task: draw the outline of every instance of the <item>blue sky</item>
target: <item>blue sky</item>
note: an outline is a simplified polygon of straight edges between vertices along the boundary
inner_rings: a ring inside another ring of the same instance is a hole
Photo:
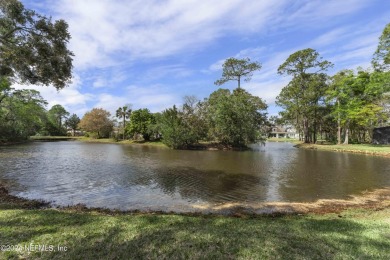
[[[33,88],[39,90],[44,98],[49,102],[49,107],[55,104],[62,104],[69,112],[81,115],[95,107],[100,107],[108,110],[113,114],[118,107],[127,104],[132,104],[133,109],[148,108],[153,112],[158,112],[175,104],[180,105],[185,95],[194,95],[201,100],[220,87],[213,84],[222,74],[221,70],[223,61],[230,57],[242,58],[247,57],[262,64],[262,69],[255,74],[250,82],[243,82],[242,87],[251,93],[261,97],[267,102],[269,115],[275,115],[280,109],[274,105],[275,98],[291,78],[277,75],[277,69],[293,52],[306,48],[313,48],[336,66],[328,73],[333,74],[341,69],[362,67],[368,68],[379,37],[386,24],[390,22],[390,1],[386,0],[277,0],[210,0],[206,1],[192,0],[50,0],[42,1],[22,0],[25,6],[55,19],[63,19],[67,21],[72,38],[68,48],[74,52],[74,77],[71,86],[58,92],[53,87],[37,86],[14,86],[18,88]],[[236,87],[236,83],[232,82],[221,87],[232,89]]]

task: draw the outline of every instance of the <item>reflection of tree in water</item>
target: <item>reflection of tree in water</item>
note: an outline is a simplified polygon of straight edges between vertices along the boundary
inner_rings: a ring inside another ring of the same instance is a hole
[[[176,193],[180,194],[182,198],[196,201],[199,200],[210,202],[217,202],[236,201],[240,202],[247,201],[257,201],[265,199],[266,187],[266,180],[260,177],[246,174],[228,174],[221,171],[204,171],[190,167],[176,167],[174,168],[159,168],[155,173],[153,180],[162,191],[167,194],[172,195]]]

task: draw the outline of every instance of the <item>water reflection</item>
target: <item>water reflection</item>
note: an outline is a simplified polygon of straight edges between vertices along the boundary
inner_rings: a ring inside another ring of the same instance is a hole
[[[61,205],[83,203],[88,206],[127,209],[170,209],[185,208],[197,203],[215,203],[234,202],[247,203],[270,201],[312,201],[325,198],[342,198],[370,189],[378,188],[390,185],[390,166],[388,158],[374,157],[364,155],[296,149],[289,143],[268,143],[264,146],[258,146],[256,151],[235,152],[231,151],[178,151],[153,147],[137,146],[127,146],[111,144],[95,144],[74,142],[36,143],[6,147],[0,147],[0,180],[5,180],[14,194],[31,198],[49,200]]]

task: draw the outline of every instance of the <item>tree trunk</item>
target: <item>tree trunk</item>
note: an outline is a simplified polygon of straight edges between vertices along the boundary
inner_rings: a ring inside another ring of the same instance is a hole
[[[337,135],[337,144],[340,145],[341,143],[341,125],[340,112],[338,112],[337,127],[338,125],[337,130],[338,128],[337,132],[338,130]],[[337,100],[338,108],[340,103],[339,100]]]
[[[317,141],[317,109],[315,109],[314,123],[313,130],[314,128],[313,137],[313,143],[315,144]]]
[[[348,127],[346,127],[345,132],[345,139],[343,144],[346,145],[348,145],[349,139],[349,131]]]
[[[304,126],[303,124],[304,130],[303,128],[304,132],[304,142],[306,143],[310,143],[309,133],[308,124],[308,120],[306,117],[304,120]]]
[[[338,125],[337,140],[337,144],[340,145],[341,143],[341,127],[338,121]]]
[[[240,76],[238,76],[238,88],[240,88]]]
[[[125,114],[123,117],[123,141],[125,138]]]

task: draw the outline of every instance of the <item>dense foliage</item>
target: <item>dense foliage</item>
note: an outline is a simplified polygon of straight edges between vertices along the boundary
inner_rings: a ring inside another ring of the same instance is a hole
[[[377,71],[389,71],[390,69],[390,23],[386,25],[380,38],[378,46],[373,58],[372,63],[374,67]]]
[[[0,0],[0,76],[14,79],[23,82],[34,84],[42,84],[47,85],[52,84],[55,88],[60,89],[64,88],[70,81],[72,68],[72,58],[73,54],[67,49],[67,44],[70,38],[68,31],[68,26],[66,22],[62,20],[54,21],[31,10],[25,9],[22,3],[17,0]]]
[[[108,137],[112,131],[113,127],[113,122],[110,118],[110,113],[107,111],[101,108],[95,108],[90,111],[86,113],[85,114],[81,120],[79,124],[79,127],[83,130],[90,132],[96,135],[97,138]]]
[[[149,141],[152,136],[153,136],[154,132],[152,128],[152,125],[156,124],[156,121],[154,116],[149,110],[145,108],[146,109],[139,109],[132,112],[130,118],[130,122],[127,126],[126,129],[126,133],[131,136],[141,135],[142,136],[144,140]]]
[[[175,105],[171,108],[167,109],[163,111],[160,120],[161,128],[161,132],[163,139],[163,143],[170,147],[175,149],[182,148],[187,148],[192,145],[196,142],[196,136],[193,134],[192,129],[184,118],[183,116],[183,112],[178,110]]]
[[[21,139],[25,139],[31,135],[33,135],[39,131],[43,127],[46,120],[46,112],[45,108],[46,102],[40,95],[38,91],[32,90],[16,90],[10,87],[10,83],[4,78],[0,78],[0,142],[7,141],[17,141]]]
[[[120,128],[122,129],[122,136],[124,140],[125,138],[126,120],[127,119],[129,119],[132,112],[131,107],[131,105],[124,105],[126,106],[119,107],[116,111],[116,117],[123,120]]]
[[[278,73],[282,75],[291,75],[293,77],[289,84],[283,88],[277,99],[276,103],[285,109],[284,115],[291,123],[294,119],[294,126],[298,131],[302,130],[304,143],[316,142],[317,124],[319,102],[327,86],[326,84],[327,76],[323,72],[333,65],[327,61],[323,61],[318,52],[310,48],[308,49],[300,50],[290,55],[286,61],[278,67]]]
[[[62,106],[58,104],[51,107],[48,112],[48,120],[46,125],[47,135],[57,136],[61,136],[66,135],[67,131],[65,123],[66,118],[69,116],[69,112]]]
[[[72,135],[75,136],[75,133],[78,128],[79,122],[80,124],[80,118],[75,114],[73,114],[66,120],[65,125],[72,130]]]
[[[262,140],[262,134],[260,130],[266,119],[264,111],[267,107],[264,101],[260,98],[250,94],[242,88],[237,88],[231,92],[227,89],[220,89],[212,93],[206,102],[207,116],[208,135],[211,140],[236,147],[246,146],[251,143],[255,143]]]
[[[209,98],[201,102],[197,102],[191,97],[187,97],[184,104],[180,110],[175,107],[165,110],[162,114],[162,121],[161,119],[163,141],[169,146],[175,148],[182,148],[191,146],[198,143],[201,140],[205,140],[218,143],[233,147],[245,147],[251,143],[255,143],[262,140],[261,126],[264,124],[266,119],[264,111],[267,107],[265,103],[258,97],[251,95],[240,87],[232,91],[225,89],[220,89],[212,93]]]

